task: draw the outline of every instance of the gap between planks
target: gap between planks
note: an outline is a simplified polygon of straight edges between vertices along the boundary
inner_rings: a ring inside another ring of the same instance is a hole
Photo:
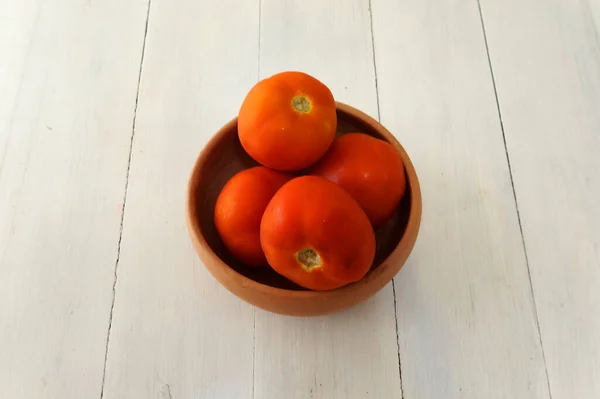
[[[117,251],[114,269],[114,276],[112,288],[112,297],[106,340],[105,352],[101,383],[100,399],[103,399],[104,393],[109,346],[116,295],[116,288],[118,273],[118,267],[120,258],[123,229],[128,187],[133,148],[133,144],[135,133],[137,112],[143,66],[149,22],[150,9],[152,0],[148,0],[141,55],[140,60],[133,116],[132,121],[132,128],[127,165],[122,207],[118,242],[117,245]]]
[[[372,4],[372,0],[369,0],[368,6],[371,41],[372,48],[373,70],[376,99],[377,111],[377,120],[381,123],[380,103],[378,81],[376,61],[376,57],[375,42],[373,26]],[[399,338],[399,331],[397,309],[397,301],[395,285],[395,281],[393,277],[392,280],[393,306],[396,335],[396,341],[398,364],[398,368],[401,398],[404,399],[404,393],[402,377],[402,371]]]
[[[531,275],[529,261],[520,212],[517,197],[513,176],[511,161],[507,145],[505,132],[495,79],[493,68],[490,55],[485,26],[480,0],[477,0],[478,11],[479,13],[484,42],[493,89],[502,136],[511,184],[521,239],[527,270],[530,291],[532,299],[534,315],[543,362],[547,386],[550,399],[552,399],[552,393],[549,380],[548,369],[542,340],[537,308]]]

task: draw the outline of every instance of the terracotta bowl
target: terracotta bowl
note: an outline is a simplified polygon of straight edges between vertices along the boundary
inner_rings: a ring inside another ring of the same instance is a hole
[[[244,151],[238,139],[237,130],[237,119],[230,121],[212,137],[200,154],[193,168],[188,187],[186,210],[188,230],[193,244],[201,260],[212,275],[231,292],[249,303],[266,310],[281,314],[300,316],[322,315],[337,312],[360,303],[382,289],[399,271],[407,259],[415,243],[420,223],[422,204],[419,183],[412,162],[403,148],[389,131],[369,116],[347,105],[337,103],[338,133],[361,132],[386,140],[398,150],[404,162],[407,179],[407,191],[392,219],[376,231],[377,249],[373,267],[362,280],[331,291],[310,291],[296,285],[271,270],[256,271],[235,260],[227,250],[218,235],[213,222],[213,216],[215,201],[224,184],[236,173],[244,169],[257,165]]]

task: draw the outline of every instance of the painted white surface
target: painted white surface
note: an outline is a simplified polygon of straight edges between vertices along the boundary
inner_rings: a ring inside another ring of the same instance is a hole
[[[380,293],[362,305],[338,315],[307,319],[299,319],[279,316],[260,310],[256,310],[255,399],[284,398],[400,398],[401,394],[392,286],[388,284]],[[262,0],[260,47],[260,77],[264,78],[280,71],[294,69],[306,71],[326,83],[337,100],[354,105],[376,118],[378,113],[368,3],[359,1],[324,1]]]
[[[535,319],[526,263],[481,26],[477,2],[452,1],[441,4],[435,0],[395,1],[373,0],[373,21],[382,123],[394,131],[413,159],[421,181],[423,197],[423,221],[419,239],[409,263],[396,278],[400,351],[405,398],[549,398],[544,363]]]
[[[118,0],[97,2],[49,1],[0,1],[0,369],[0,398],[97,398],[100,394],[123,196],[146,8],[141,2],[124,3]]]
[[[600,155],[600,48],[598,44],[600,9],[598,1],[480,0],[524,236],[524,247],[477,1],[385,0],[318,1],[154,0],[134,1],[3,0],[0,7],[0,398],[385,398],[600,398]],[[192,163],[209,136],[236,114],[244,95],[258,79],[286,69],[304,70],[324,81],[338,99],[377,117],[397,136],[412,157],[422,183],[424,206],[422,230],[412,257],[396,279],[396,310],[391,283],[368,302],[342,313],[321,318],[290,318],[254,309],[227,292],[202,267],[187,238],[183,216],[185,187]]]
[[[138,398],[251,398],[253,379],[253,308],[230,294],[202,266],[189,241],[184,218],[184,199],[188,177],[196,157],[210,136],[237,113],[244,95],[257,80],[258,4],[253,2],[188,0],[176,2],[152,0],[151,5],[136,121],[113,317],[106,373],[105,399]]]
[[[600,40],[600,1],[565,2],[557,1],[498,1],[482,0],[481,4],[495,77],[522,222],[553,399],[600,398]]]

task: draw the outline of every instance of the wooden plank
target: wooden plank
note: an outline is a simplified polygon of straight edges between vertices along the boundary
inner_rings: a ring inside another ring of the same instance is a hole
[[[481,5],[512,169],[530,268],[553,399],[600,397],[600,74],[600,1],[565,2],[554,0],[498,1],[482,0]]]
[[[549,398],[549,392],[511,183],[481,26],[477,2],[421,0],[396,1],[388,0],[373,0],[372,7],[376,60],[382,122],[395,133],[413,159],[422,184],[423,204],[423,222],[417,245],[409,263],[396,279],[400,349],[404,398]]]
[[[0,88],[2,95],[0,99],[0,398],[97,398],[100,394],[105,352],[123,197],[146,11],[145,2],[123,2],[116,0],[89,2],[24,0],[0,2]]]
[[[256,311],[255,398],[397,398],[401,397],[392,288],[390,284],[371,300],[345,312],[331,316],[314,318],[295,318],[278,316],[262,311]],[[326,1],[312,0],[303,2],[263,0],[261,13],[260,74],[262,78],[284,70],[301,70],[314,75],[330,87],[337,100],[348,103],[377,118],[377,104],[368,3],[363,1]]]
[[[236,115],[244,95],[256,81],[258,56],[258,2],[181,0],[176,3],[152,1],[141,82],[116,291],[116,297],[108,357],[104,398],[250,398],[252,394],[253,346],[253,308],[229,293],[205,270],[193,250],[185,228],[184,211],[186,185],[194,161],[207,140],[224,124]]]

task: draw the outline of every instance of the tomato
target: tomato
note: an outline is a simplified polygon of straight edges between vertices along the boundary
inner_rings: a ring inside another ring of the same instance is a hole
[[[260,242],[260,224],[265,208],[277,190],[293,176],[261,166],[257,166],[240,172],[233,176],[225,185],[217,198],[214,213],[214,222],[217,230],[225,245],[235,258],[248,265],[257,267],[262,266],[268,267]]]
[[[265,211],[262,219],[260,231],[261,244],[268,262],[276,272],[303,287],[314,290],[327,290],[334,289],[359,280],[368,272],[374,259],[375,251],[375,238],[374,231],[365,213],[354,199],[339,186],[323,178],[312,176],[302,176],[290,180],[275,194]]]
[[[252,88],[244,100],[238,115],[238,133],[241,144],[248,154],[261,164],[277,170],[292,171],[303,169],[313,164],[324,155],[334,139],[337,125],[336,104],[333,96],[329,88],[312,76],[299,72],[283,72],[261,81]]]
[[[403,162],[399,153],[390,143],[362,133],[349,133],[339,137],[333,144],[325,156],[315,165],[310,169],[310,174],[323,177],[339,185],[344,189],[362,206],[374,227],[378,227],[391,218],[406,190],[406,181]]]

